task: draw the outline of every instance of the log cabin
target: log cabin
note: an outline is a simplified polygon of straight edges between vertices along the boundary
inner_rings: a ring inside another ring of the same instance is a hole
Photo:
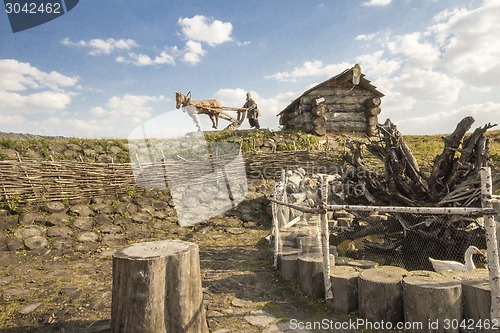
[[[361,68],[357,63],[356,65],[306,91],[292,102],[278,114],[279,118],[279,123],[285,129],[299,129],[305,132],[320,135],[328,133],[363,133],[373,137],[376,133],[376,127],[381,109],[381,98],[385,95],[378,91],[361,72]]]

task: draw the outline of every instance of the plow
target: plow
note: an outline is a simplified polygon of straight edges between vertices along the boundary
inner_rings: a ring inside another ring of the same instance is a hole
[[[176,109],[182,108],[183,112],[186,112],[194,121],[199,131],[202,130],[198,115],[201,114],[205,114],[209,116],[212,122],[212,128],[217,129],[218,127],[218,120],[221,119],[228,121],[230,123],[222,130],[236,130],[243,122],[245,120],[246,112],[251,110],[253,108],[243,108],[224,106],[217,100],[213,99],[199,100],[193,100],[191,97],[191,92],[189,92],[185,95],[179,92],[176,92]],[[237,112],[236,117],[232,116],[229,112]]]

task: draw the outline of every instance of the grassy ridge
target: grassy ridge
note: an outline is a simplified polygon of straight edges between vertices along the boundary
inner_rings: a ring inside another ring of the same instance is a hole
[[[19,158],[24,159],[59,160],[75,160],[87,162],[98,162],[100,156],[109,156],[116,163],[130,163],[126,139],[93,139],[71,138],[53,138],[37,137],[25,139],[0,138],[0,160],[15,159]],[[327,137],[320,137],[292,131],[283,132],[263,131],[246,131],[230,132],[218,131],[205,134],[207,141],[218,142],[234,142],[239,143],[244,151],[266,150],[324,150],[326,144],[330,143],[329,150],[334,149],[340,152],[344,151],[346,137],[331,135]],[[443,146],[442,135],[406,135],[404,139],[423,168],[430,167],[435,156],[442,152]],[[500,130],[486,132],[491,144],[490,149],[490,156],[495,168],[500,170]]]

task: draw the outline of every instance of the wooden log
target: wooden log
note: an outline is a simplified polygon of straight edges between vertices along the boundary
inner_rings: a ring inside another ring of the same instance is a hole
[[[367,108],[372,108],[380,106],[381,102],[381,99],[378,97],[372,97],[367,99],[366,99],[364,103]]]
[[[176,240],[167,240],[163,241],[139,243],[117,250],[113,255],[113,271],[111,333],[129,333],[193,332],[208,332],[204,309],[198,248],[197,244]]]
[[[313,106],[309,104],[302,104],[300,105],[299,105],[298,109],[300,113],[309,112],[311,112],[313,108]]]
[[[322,125],[316,125],[313,131],[314,133],[315,134],[321,136],[325,135],[327,132],[325,127],[324,124]]]
[[[396,323],[404,321],[403,302],[403,294],[402,279],[409,272],[403,268],[392,266],[382,266],[361,272],[358,279],[358,306],[360,316],[373,322],[381,322],[382,320],[386,322]]]
[[[365,132],[367,128],[367,126],[366,122],[352,122],[350,121],[340,122],[326,121],[325,126],[326,130],[330,132]]]
[[[327,112],[324,117],[328,121],[343,121],[362,122],[366,122],[367,118],[367,117],[364,112]]]
[[[298,126],[303,124],[306,123],[311,122],[313,117],[312,113],[308,112],[305,112],[294,118],[288,121],[287,124],[294,126]]]
[[[378,123],[378,117],[376,116],[371,116],[367,118],[367,122],[369,126],[376,126]]]
[[[305,95],[300,98],[300,104],[305,105],[312,105],[313,103],[312,104],[312,99],[310,95]]]
[[[323,102],[326,104],[349,104],[364,105],[364,102],[366,97],[364,96],[360,96],[346,95],[344,96],[324,96],[325,101]]]
[[[301,289],[306,295],[317,298],[323,298],[325,291],[324,287],[323,270],[322,256],[318,253],[317,255],[312,254],[300,255],[298,257],[298,272],[299,282]],[[334,255],[331,255],[330,258],[331,267],[333,267],[335,263]]]
[[[381,108],[379,107],[373,107],[371,108],[367,108],[365,112],[367,113],[365,114],[372,116],[376,116],[380,114],[381,112]]]
[[[315,106],[311,111],[314,115],[319,116],[324,116],[327,111],[327,109],[326,105],[322,104],[321,105]]]
[[[449,176],[449,172],[453,167],[453,160],[464,135],[470,128],[474,122],[474,118],[469,116],[464,118],[458,123],[456,128],[453,133],[444,138],[445,146],[441,154],[435,157],[433,166],[428,181],[429,187],[435,196],[440,191],[442,187],[448,188],[446,182],[442,182]]]
[[[366,134],[369,136],[376,136],[377,134],[377,130],[376,126],[368,126],[366,130]]]
[[[404,301],[404,314],[406,322],[423,323],[425,329],[429,332],[450,332],[459,333],[461,328],[445,330],[444,324],[445,320],[451,321],[456,320],[460,323],[462,320],[462,288],[460,282],[435,272],[427,271],[413,271],[403,279]],[[437,327],[431,329],[425,325],[429,323],[438,323]],[[422,332],[422,329],[415,329],[408,332]]]
[[[361,104],[323,104],[326,111],[327,112],[365,112],[366,108]]]
[[[348,95],[364,97],[365,100],[368,97],[373,96],[371,92],[366,90],[360,89],[356,89],[350,90],[343,87],[324,87],[319,87],[311,91],[308,95],[314,98],[321,96],[341,96]]]
[[[320,248],[320,244],[316,235],[312,236],[302,236],[298,239],[299,245],[299,254],[307,254],[316,253],[316,254],[320,253],[321,249]]]
[[[315,128],[315,125],[311,122],[305,122],[301,127],[304,132],[309,133],[313,133]]]
[[[350,313],[358,308],[358,277],[360,273],[356,268],[345,266],[333,266],[330,271],[330,277],[334,298],[327,302],[328,307],[333,309],[333,310],[345,313]]]
[[[319,117],[314,117],[312,121],[315,126],[324,126],[325,122],[326,122],[326,118],[323,116],[317,116]]]
[[[280,274],[283,279],[287,281],[291,280],[297,277],[298,275],[298,255],[296,254],[291,254],[289,255],[285,255],[280,258]]]

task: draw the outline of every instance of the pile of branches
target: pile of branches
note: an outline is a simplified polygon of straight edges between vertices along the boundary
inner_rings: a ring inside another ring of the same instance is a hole
[[[481,207],[481,189],[480,168],[489,165],[489,140],[485,135],[486,131],[496,125],[488,124],[469,132],[474,121],[473,117],[466,117],[457,124],[454,132],[444,138],[444,147],[441,153],[436,156],[427,170],[422,170],[415,157],[394,124],[389,120],[378,126],[379,138],[365,143],[353,141],[348,143],[349,151],[346,156],[346,160],[354,169],[344,181],[350,183],[350,186],[362,185],[363,191],[345,199],[348,203],[383,206],[442,207]],[[437,215],[391,214],[389,220],[376,223],[372,221],[365,227],[354,224],[353,228],[338,235],[340,239],[353,239],[368,234],[377,233],[393,240],[390,244],[365,244],[366,248],[376,252],[390,250],[399,252],[403,258],[409,258],[419,263],[404,263],[409,267],[417,269],[428,264],[428,256],[462,261],[466,246],[470,245],[485,246],[484,229],[481,220],[473,216]],[[377,169],[369,166],[368,161],[374,158],[384,167]]]
[[[422,171],[415,157],[394,124],[389,119],[383,124],[378,125],[379,136],[378,140],[367,143],[363,143],[352,141],[348,143],[350,151],[346,159],[355,169],[348,181],[362,184],[365,188],[362,199],[358,197],[356,201],[374,205],[413,206],[429,206],[444,207],[448,206],[469,207],[480,207],[480,168],[488,165],[490,143],[484,132],[497,125],[488,124],[475,130],[472,134],[467,134],[474,122],[473,118],[469,116],[461,120],[452,134],[444,137],[444,150],[434,158],[432,166],[428,172]],[[364,157],[364,147],[373,156],[383,163],[383,172],[378,172],[365,164]]]

